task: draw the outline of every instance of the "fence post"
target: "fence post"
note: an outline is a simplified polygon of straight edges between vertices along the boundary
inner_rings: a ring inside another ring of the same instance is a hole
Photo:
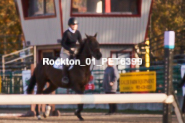
[[[36,67],[37,61],[37,47],[35,46],[33,47],[34,51],[34,56],[33,54],[34,58],[34,67]]]
[[[34,116],[35,106],[37,105],[33,104],[31,106],[31,110],[30,115],[33,116]],[[33,75],[33,72],[35,68],[34,64],[31,64],[31,75]]]
[[[175,32],[173,31],[165,31],[164,36],[164,47],[165,63],[164,68],[165,66],[164,73],[164,92],[168,95],[172,95],[172,90],[173,90],[172,86],[173,72],[173,53],[175,41]],[[163,107],[163,123],[172,123],[172,119],[171,115],[172,111],[172,105],[170,104],[164,104]]]
[[[5,78],[5,58],[3,54],[2,59],[2,65],[3,77],[3,81]]]
[[[13,94],[13,86],[12,86],[14,82],[13,73],[11,70],[10,75],[10,94]]]

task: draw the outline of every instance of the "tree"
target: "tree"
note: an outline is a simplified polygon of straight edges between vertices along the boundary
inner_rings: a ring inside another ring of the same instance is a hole
[[[7,53],[9,53],[18,49],[20,49],[20,45],[22,45],[21,41],[19,36],[16,36],[22,34],[21,26],[20,22],[14,1],[15,0],[0,0],[0,45],[0,54]]]
[[[163,47],[164,41],[164,31],[171,30],[175,31],[176,33],[176,37],[175,46],[174,55],[183,54],[185,51],[184,52],[185,47],[184,43],[185,35],[184,25],[185,19],[185,13],[184,15],[185,9],[185,0],[153,0],[153,6],[152,11],[151,22],[150,37],[150,45],[151,59],[152,57],[154,58],[150,60],[153,61],[162,61],[164,57],[164,45]]]
[[[183,0],[153,0],[153,4],[151,20],[151,29],[152,27],[150,34],[151,32],[152,37],[155,36],[162,34],[164,31],[169,30],[178,30],[179,27],[183,27],[184,26],[185,18],[184,11],[185,13],[185,1]]]

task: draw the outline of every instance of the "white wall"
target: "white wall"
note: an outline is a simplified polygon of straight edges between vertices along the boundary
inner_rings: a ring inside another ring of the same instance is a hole
[[[56,12],[56,17],[52,18],[48,18],[36,19],[25,20],[23,16],[23,12],[21,0],[17,0],[18,7],[20,15],[21,22],[25,37],[26,41],[30,41],[31,43],[31,45],[35,45],[50,44],[57,44],[57,39],[61,39],[61,24],[60,17],[59,4],[59,0],[55,0]]]
[[[83,39],[85,37],[85,33],[86,33],[90,35],[94,35],[97,31],[98,35],[98,40],[100,43],[107,44],[136,44],[141,42],[144,41],[145,37],[148,20],[151,3],[152,0],[142,0],[142,8],[141,17],[76,17],[79,21],[79,30],[81,31]],[[60,9],[59,0],[55,0],[56,12],[56,18],[41,19],[37,19],[25,20],[24,21],[22,9],[21,0],[17,0],[20,13],[21,21],[26,41],[31,41],[31,45],[57,44],[57,39],[61,39],[62,38],[61,33],[61,24],[63,21],[63,29],[64,31],[69,28],[67,23],[70,16],[70,12],[71,0],[61,0],[62,1],[62,12],[63,12],[62,16],[63,20],[61,22],[60,17]]]
[[[98,39],[100,43],[108,43],[114,44],[112,43],[121,44],[135,44],[144,41],[146,31],[151,3],[152,0],[142,0],[142,2],[141,17],[77,17],[77,18],[79,21],[79,29],[84,37],[86,33],[90,35],[94,35],[97,31],[98,35]],[[62,0],[63,18],[63,25],[65,31],[68,28],[67,23],[67,21],[70,17],[70,8],[71,0]]]

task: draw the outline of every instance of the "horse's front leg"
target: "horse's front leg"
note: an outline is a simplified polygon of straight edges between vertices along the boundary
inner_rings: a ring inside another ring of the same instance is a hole
[[[83,109],[83,104],[78,104],[77,107],[78,105],[76,112],[75,110],[75,114],[79,119],[79,120],[83,121],[84,120],[82,116],[81,117],[81,113]]]
[[[77,107],[77,109],[74,114],[79,118],[79,120],[83,121],[84,120],[81,115],[81,113],[83,109],[83,104],[78,104]],[[84,94],[85,87],[80,87],[82,88],[76,88],[74,89],[77,94]]]

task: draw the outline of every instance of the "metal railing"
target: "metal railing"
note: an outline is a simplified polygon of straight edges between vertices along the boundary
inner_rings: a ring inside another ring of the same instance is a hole
[[[12,52],[14,53],[7,54],[2,56],[2,68],[3,74],[5,73],[6,65],[12,63],[14,63],[21,60],[22,63],[26,58],[33,56],[33,50],[32,52],[33,48],[32,46],[18,51]],[[4,79],[4,75],[3,76]]]
[[[13,71],[15,72],[6,71],[4,75],[5,75],[5,79],[2,80],[2,93],[11,94],[23,94],[23,86],[22,75],[22,71]],[[133,72],[140,71],[156,71],[157,79],[156,77],[157,84],[156,82],[157,91],[156,89],[155,93],[163,93],[164,91],[164,66],[152,66],[148,68],[144,67],[136,68],[128,68],[120,70],[119,69],[119,73]],[[103,80],[104,70],[93,70],[93,71],[95,90],[86,90],[85,93],[102,93],[104,92],[103,87]],[[182,96],[182,88],[179,88],[178,86],[181,81],[181,65],[175,65],[173,71],[173,86],[175,91],[178,96]],[[119,92],[119,79],[118,82],[118,87],[117,91]],[[70,93],[74,93],[74,91],[70,90],[69,91]],[[0,75],[3,76],[3,74],[1,71]],[[57,89],[56,91],[56,95],[58,93]],[[149,93],[153,93],[155,92],[151,92]]]
[[[153,65],[164,65],[164,34],[161,34],[161,35],[153,37],[148,40],[150,41],[149,45],[145,44],[145,41],[144,41],[140,43],[135,46],[135,50],[139,57],[143,59],[144,62],[145,60],[145,46],[148,46],[150,51],[150,64]],[[178,29],[175,32],[175,40],[174,56],[174,60],[173,62],[177,64],[185,63],[185,35],[185,27]]]

